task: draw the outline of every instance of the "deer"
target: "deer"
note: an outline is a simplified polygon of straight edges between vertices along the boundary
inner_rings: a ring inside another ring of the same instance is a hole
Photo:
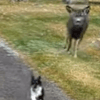
[[[66,44],[64,48],[67,48],[67,51],[68,53],[71,47],[72,41],[74,38],[74,57],[77,58],[77,53],[78,47],[83,38],[84,35],[88,27],[89,23],[89,18],[90,6],[89,5],[86,7],[82,9],[75,9],[68,5],[67,4],[66,9],[68,12],[70,17],[67,23],[67,27],[66,40]]]

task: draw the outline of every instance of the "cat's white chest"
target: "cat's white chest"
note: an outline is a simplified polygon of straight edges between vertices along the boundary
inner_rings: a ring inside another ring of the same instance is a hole
[[[38,86],[35,90],[34,92],[31,86],[31,90],[30,88],[31,91],[31,100],[36,100],[36,98],[40,96],[42,93],[42,87]]]

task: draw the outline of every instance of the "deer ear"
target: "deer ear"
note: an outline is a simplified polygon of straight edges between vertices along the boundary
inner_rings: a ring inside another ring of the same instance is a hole
[[[69,6],[66,6],[66,10],[70,13],[75,10]]]
[[[84,10],[84,11],[87,15],[90,11],[90,6],[87,6]]]

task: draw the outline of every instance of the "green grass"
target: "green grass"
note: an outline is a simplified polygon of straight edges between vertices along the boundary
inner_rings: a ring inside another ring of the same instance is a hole
[[[49,49],[47,48],[58,47],[61,43],[61,41],[63,38],[57,35],[55,35],[55,31],[54,30],[50,30],[48,26],[47,27],[47,23],[51,20],[56,22],[55,18],[52,18],[48,20],[48,18],[47,18],[47,22],[44,23],[44,21],[46,18],[44,20],[44,18],[42,19],[41,17],[41,21],[38,17],[36,18],[32,17],[34,16],[30,16],[28,14],[28,16],[24,14],[20,15],[16,15],[16,17],[11,15],[9,15],[5,16],[1,23],[0,22],[0,27],[3,33],[4,34],[8,37],[9,37],[10,41],[11,39],[12,41],[16,46],[16,47],[21,49],[22,50],[27,51],[27,49],[29,53],[34,51],[34,50],[37,51],[41,49],[44,50],[42,49],[46,50],[46,48]],[[53,16],[57,18],[57,17],[61,17],[56,15],[57,16]],[[57,41],[58,43],[58,44],[56,43]],[[29,18],[27,17],[29,16]]]
[[[99,27],[100,25],[100,17],[96,16],[93,16],[91,19],[91,23]]]
[[[34,68],[39,71],[39,73],[43,75],[49,79],[54,81],[62,88],[65,93],[69,95],[76,100],[99,100],[100,98],[100,57],[98,56],[100,52],[99,51],[95,51],[94,49],[90,47],[91,42],[97,38],[99,34],[100,29],[99,27],[100,19],[100,15],[97,11],[94,16],[93,14],[92,16],[93,10],[91,13],[91,18],[89,27],[81,44],[81,50],[78,51],[78,58],[74,59],[72,55],[73,54],[69,55],[64,51],[63,52],[63,47],[65,43],[64,38],[65,40],[66,22],[68,19],[68,15],[65,10],[64,5],[56,3],[56,0],[54,4],[53,5],[53,0],[52,0],[52,4],[46,4],[47,1],[41,1],[42,5],[43,6],[35,6],[36,1],[34,0],[34,2],[29,3],[9,4],[5,6],[5,3],[0,9],[3,9],[3,12],[0,13],[1,17],[0,18],[0,35],[6,39],[9,43],[13,44],[15,49],[20,50],[21,53],[28,57],[27,62],[29,62],[33,68]],[[34,63],[37,66],[33,66]],[[24,9],[27,8],[27,10]]]

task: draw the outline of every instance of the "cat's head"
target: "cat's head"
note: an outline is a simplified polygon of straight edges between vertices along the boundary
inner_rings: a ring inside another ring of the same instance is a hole
[[[41,80],[41,76],[39,76],[36,78],[35,79],[33,75],[32,77],[31,84],[33,87],[34,88],[38,87],[36,86],[41,86],[42,84]]]

